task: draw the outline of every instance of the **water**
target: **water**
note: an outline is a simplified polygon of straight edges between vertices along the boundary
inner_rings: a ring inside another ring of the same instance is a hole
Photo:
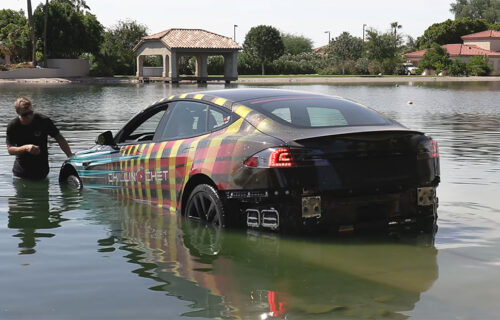
[[[437,191],[440,201],[437,235],[408,235],[398,238],[379,236],[359,236],[320,238],[293,238],[272,234],[207,228],[148,205],[123,200],[91,190],[76,193],[60,188],[57,178],[60,165],[65,157],[52,139],[49,145],[51,171],[47,182],[29,182],[11,179],[12,158],[2,143],[0,152],[0,319],[128,319],[185,319],[222,318],[263,319],[264,315],[291,319],[497,319],[500,312],[500,231],[500,201],[499,195],[500,169],[500,83],[415,83],[402,85],[335,85],[279,86],[285,88],[339,95],[366,104],[414,129],[425,131],[439,142],[443,181]],[[194,85],[171,86],[162,84],[101,86],[65,85],[43,86],[0,85],[0,138],[4,140],[7,121],[14,116],[13,102],[19,95],[33,99],[36,109],[54,119],[74,151],[89,148],[99,133],[109,129],[115,132],[133,115],[152,102],[182,92],[224,88],[215,84],[202,89]]]

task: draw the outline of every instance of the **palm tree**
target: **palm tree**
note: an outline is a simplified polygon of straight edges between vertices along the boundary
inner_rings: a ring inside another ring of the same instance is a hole
[[[71,1],[75,7],[75,10],[76,8],[77,12],[80,12],[81,9],[86,10],[90,10],[90,9],[85,0],[71,0]]]
[[[49,9],[48,4],[49,0],[46,0],[45,6],[44,9],[44,21],[43,44],[44,50],[43,54],[44,60],[44,67],[47,67],[47,31],[48,13]]]
[[[398,41],[397,29],[401,29],[402,27],[402,25],[399,25],[398,22],[392,22],[391,25],[392,32],[394,39],[394,48],[396,49],[398,44],[399,40]]]
[[[397,37],[397,29],[401,29],[402,27],[402,25],[399,25],[398,22],[395,22],[391,23],[391,26],[392,32],[395,38]]]
[[[36,47],[35,34],[33,17],[32,13],[32,9],[31,0],[27,0],[28,22],[29,21],[31,39],[32,43],[32,63],[35,68],[36,65]]]

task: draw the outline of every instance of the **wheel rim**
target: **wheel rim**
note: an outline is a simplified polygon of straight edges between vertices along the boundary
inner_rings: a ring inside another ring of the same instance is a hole
[[[220,225],[220,221],[221,213],[219,209],[215,200],[204,192],[197,192],[192,198],[187,209],[189,217],[209,222],[215,225]]]
[[[80,181],[76,176],[72,175],[68,176],[66,181],[67,181],[68,186],[72,188],[73,189],[77,189],[77,190],[81,189],[82,186]]]

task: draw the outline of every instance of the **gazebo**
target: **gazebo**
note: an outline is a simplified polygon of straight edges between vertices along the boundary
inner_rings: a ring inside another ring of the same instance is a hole
[[[204,82],[214,80],[223,80],[227,82],[237,80],[238,76],[237,69],[237,57],[238,53],[242,48],[234,41],[230,38],[200,29],[175,29],[175,28],[144,37],[140,41],[133,49],[137,57],[137,76],[139,80],[144,81],[155,80],[160,81],[177,82],[180,80],[195,80],[199,82]],[[183,56],[194,56],[196,59],[196,70],[194,76],[186,76],[180,77],[178,73],[178,59]],[[209,77],[207,70],[207,62],[209,56],[222,56],[224,59],[224,77],[216,76]],[[143,61],[145,56],[162,56],[163,67],[143,67]]]

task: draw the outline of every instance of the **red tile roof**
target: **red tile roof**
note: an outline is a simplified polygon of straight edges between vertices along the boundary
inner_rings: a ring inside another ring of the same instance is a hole
[[[441,47],[446,49],[451,57],[462,56],[468,56],[485,55],[489,57],[493,56],[500,57],[500,52],[495,52],[483,49],[475,45],[455,44],[449,44],[441,46]],[[420,50],[403,55],[407,58],[421,58],[428,50]]]
[[[312,49],[314,50],[312,51],[317,53],[327,49],[328,45],[325,45],[323,46]]]
[[[177,29],[170,29],[151,35],[142,38],[140,42],[134,47],[134,52],[144,41],[153,40],[160,40],[170,49],[174,48],[205,49],[222,49],[241,50],[242,48],[233,39],[200,29]]]
[[[500,39],[500,31],[492,30],[488,30],[484,31],[467,35],[465,35],[461,37],[463,40],[478,39],[485,39],[496,38]]]

